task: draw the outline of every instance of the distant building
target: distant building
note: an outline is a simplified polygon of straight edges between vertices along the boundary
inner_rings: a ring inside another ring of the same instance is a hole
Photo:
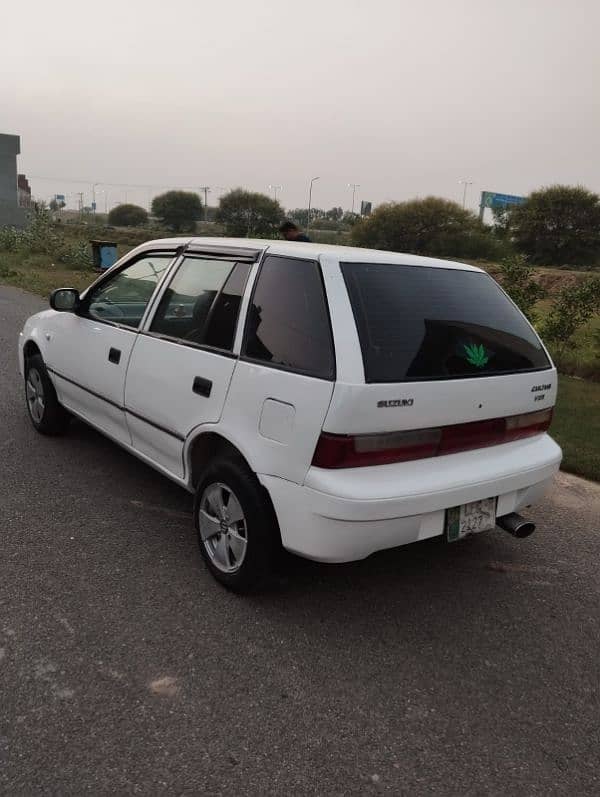
[[[20,207],[17,171],[17,157],[20,152],[20,138],[16,135],[0,134],[0,227],[9,225],[16,226],[24,226],[26,222],[26,213],[24,208]]]
[[[18,194],[18,203],[21,208],[31,208],[31,188],[25,174],[18,174],[17,182]]]

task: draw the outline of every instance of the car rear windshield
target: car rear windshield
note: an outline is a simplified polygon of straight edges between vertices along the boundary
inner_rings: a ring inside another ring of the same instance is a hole
[[[463,270],[388,264],[342,263],[342,269],[357,324],[367,382],[391,382],[467,378],[546,369],[550,364],[541,343],[528,323],[496,283],[484,273]]]

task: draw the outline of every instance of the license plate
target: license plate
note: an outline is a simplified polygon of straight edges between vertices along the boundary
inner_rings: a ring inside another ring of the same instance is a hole
[[[494,529],[496,524],[496,498],[489,498],[449,509],[446,518],[446,537],[449,542],[458,540],[468,535]]]

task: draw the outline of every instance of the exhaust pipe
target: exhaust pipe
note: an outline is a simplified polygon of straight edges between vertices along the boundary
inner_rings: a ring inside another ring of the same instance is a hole
[[[497,518],[496,522],[498,526],[509,533],[513,536],[521,539],[530,536],[535,530],[535,524],[516,513],[510,513],[510,514]]]

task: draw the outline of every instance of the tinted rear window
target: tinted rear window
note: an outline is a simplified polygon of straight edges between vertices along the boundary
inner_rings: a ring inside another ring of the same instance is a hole
[[[486,274],[462,270],[381,264],[346,263],[341,265],[358,328],[367,382],[393,382],[417,380],[451,379],[495,375],[548,368],[550,364],[539,340],[527,322],[494,281]]]

